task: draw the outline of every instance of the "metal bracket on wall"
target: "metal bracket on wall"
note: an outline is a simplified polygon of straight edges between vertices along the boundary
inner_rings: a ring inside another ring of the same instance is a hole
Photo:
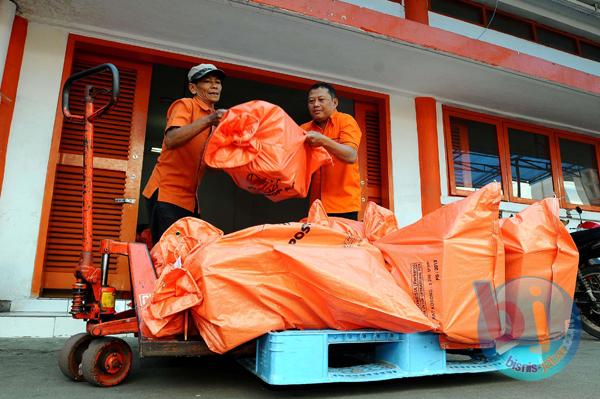
[[[117,203],[131,204],[135,204],[136,200],[131,198],[114,198],[114,202]]]

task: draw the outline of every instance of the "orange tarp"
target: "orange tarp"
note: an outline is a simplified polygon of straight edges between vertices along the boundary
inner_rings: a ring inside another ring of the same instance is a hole
[[[143,312],[144,320],[152,333],[158,337],[173,334],[173,328],[163,332],[165,315],[171,317],[190,307],[197,328],[211,350],[222,353],[272,330],[333,328],[343,330],[362,328],[384,329],[402,332],[426,331],[437,327],[436,323],[427,319],[415,305],[408,294],[399,287],[386,269],[381,252],[362,237],[326,226],[304,223],[286,223],[277,225],[260,225],[236,232],[194,249],[186,255],[181,268],[166,269],[161,277],[168,284],[158,285],[148,307]],[[182,276],[186,281],[178,292],[169,285]],[[180,233],[178,239],[185,240],[176,222],[172,227],[170,234]],[[189,276],[193,276],[199,292],[195,292]],[[183,299],[168,299],[179,294]],[[177,278],[166,277],[175,272]],[[171,300],[174,306],[164,305]],[[204,230],[209,226],[199,226]]]
[[[417,305],[431,321],[439,323],[439,332],[443,334],[442,339],[447,347],[477,346],[481,343],[492,341],[504,332],[496,302],[496,287],[504,283],[504,251],[499,231],[498,212],[501,195],[499,183],[492,183],[465,198],[434,211],[413,224],[391,233],[373,243],[382,251],[392,270],[392,274],[400,287],[411,295]]]
[[[370,328],[407,332],[434,330],[439,332],[442,345],[447,348],[475,347],[488,345],[507,331],[515,336],[513,308],[505,304],[520,300],[522,285],[504,290],[506,250],[506,278],[510,280],[525,276],[539,277],[555,283],[572,298],[577,268],[577,250],[570,236],[558,218],[558,202],[553,199],[534,204],[515,217],[503,221],[501,236],[498,210],[501,196],[499,183],[492,183],[463,199],[440,208],[411,225],[400,229],[392,212],[373,203],[368,204],[362,222],[327,216],[320,201],[315,200],[304,222],[257,226],[226,235],[206,222],[186,217],[170,227],[152,251],[153,261],[163,271],[153,296],[142,315],[152,335],[159,337],[181,333],[183,329],[183,310],[189,311],[198,330],[211,350],[222,353],[272,330],[333,328],[343,330]],[[536,331],[518,331],[520,339],[529,335],[537,338],[564,331],[564,319],[558,329],[548,325],[541,329],[534,313]],[[542,295],[540,300],[551,312],[554,291],[549,298]],[[511,324],[505,329],[505,311]]]
[[[331,157],[323,147],[312,147],[304,143],[306,134],[280,107],[263,101],[251,101],[229,109],[220,123],[209,139],[204,156],[205,163],[211,167],[223,169],[234,181],[238,186],[254,194],[262,194],[276,202],[289,198],[306,197],[310,185],[311,175],[322,166],[332,162]]]
[[[571,301],[573,297],[578,267],[578,250],[568,231],[559,219],[559,204],[557,198],[549,198],[532,205],[513,217],[501,220],[501,231],[506,253],[506,279],[507,283],[505,293],[507,320],[507,333],[510,338],[519,339],[532,339],[544,341],[564,334],[571,315]],[[552,282],[555,287],[544,282]],[[536,303],[542,307],[536,308]]]

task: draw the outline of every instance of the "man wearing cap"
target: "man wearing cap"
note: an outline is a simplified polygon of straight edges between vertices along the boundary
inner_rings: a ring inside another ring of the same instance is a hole
[[[174,102],[167,111],[167,121],[161,153],[142,195],[148,199],[152,237],[156,243],[168,227],[179,219],[188,216],[199,217],[197,195],[197,190],[205,172],[205,165],[202,159],[205,145],[212,128],[219,123],[226,110],[221,109],[215,110],[214,105],[219,101],[222,88],[222,81],[225,77],[225,73],[211,64],[201,64],[191,68],[188,74],[189,89],[194,98],[183,98]]]
[[[358,221],[358,214],[361,207],[361,195],[360,178],[358,162],[358,151],[362,133],[355,119],[350,115],[337,111],[338,100],[334,87],[327,83],[321,82],[313,85],[308,92],[308,110],[313,120],[300,126],[307,131],[306,142],[312,146],[323,146],[332,155],[333,164],[322,167],[319,173],[315,173],[311,186],[311,199],[320,198],[329,216],[342,217]]]

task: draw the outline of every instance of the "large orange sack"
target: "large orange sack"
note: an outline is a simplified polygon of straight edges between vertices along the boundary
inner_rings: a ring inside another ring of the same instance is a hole
[[[200,245],[205,245],[223,236],[223,232],[210,224],[200,219],[186,217],[169,227],[163,234],[163,235],[150,252],[154,266],[158,276],[162,274],[163,269],[168,265],[173,265],[179,259],[181,265],[192,249]]]
[[[163,337],[178,335],[184,333],[186,320],[184,311],[198,304],[202,301],[202,292],[197,286],[194,278],[190,275],[188,271],[180,267],[179,260],[173,265],[167,265],[163,273],[157,281],[154,291],[148,303],[142,306],[142,323],[140,323],[140,327],[144,336]]]
[[[564,335],[569,322],[578,266],[578,250],[568,231],[559,218],[559,204],[557,198],[549,198],[535,203],[513,217],[501,220],[501,232],[505,247],[506,261],[506,288],[505,293],[507,320],[507,334],[509,338],[516,339],[545,341]],[[543,309],[535,308],[535,302],[542,305]]]
[[[441,340],[445,347],[475,347],[490,343],[503,334],[503,324],[497,307],[496,288],[504,283],[504,251],[499,231],[498,210],[501,196],[499,183],[492,183],[464,199],[445,206],[432,212],[413,224],[393,232],[374,242],[375,246],[381,249],[392,270],[392,274],[399,286],[411,295],[417,305],[431,321],[439,323],[439,332],[443,334]]]
[[[312,174],[322,166],[332,162],[329,153],[322,147],[312,147],[304,143],[306,134],[280,107],[263,101],[251,101],[229,109],[218,126],[209,139],[204,156],[205,163],[214,168],[220,168],[230,175],[238,186],[254,194],[262,194],[275,202],[290,198],[303,198],[307,196]]]
[[[371,201],[369,201],[365,209],[362,222],[339,217],[333,217],[328,215],[321,201],[317,199],[312,204],[309,210],[308,217],[301,221],[330,227],[337,230],[347,233],[351,236],[356,236],[362,238],[366,238],[369,242],[373,242],[394,231],[398,230],[397,220],[394,214],[391,210],[382,207]]]
[[[223,232],[201,219],[186,217],[169,227],[158,242],[150,252],[158,278],[154,292],[149,301],[142,309],[142,319],[141,327],[145,336],[165,337],[183,333],[185,316],[182,311],[198,304],[202,299],[202,294],[189,272],[181,267],[191,250],[207,245],[223,236]]]
[[[403,290],[399,288],[386,268],[380,251],[363,238],[340,231],[328,227],[306,223],[288,223],[284,224],[256,226],[227,235],[206,245],[197,247],[188,254],[181,268],[186,271],[185,275],[177,268],[163,272],[164,281],[172,281],[166,276],[171,273],[193,277],[200,292],[195,296],[182,289],[187,299],[175,300],[163,297],[160,301],[152,300],[154,312],[144,312],[143,316],[150,320],[149,326],[155,336],[162,336],[160,317],[173,314],[174,309],[163,310],[160,303],[170,300],[178,304],[201,297],[201,301],[188,307],[180,306],[178,312],[191,308],[192,316],[198,330],[212,352],[222,353],[272,330],[333,328],[343,330],[371,328],[405,332],[427,331],[437,327],[436,323],[427,319]],[[155,297],[168,288],[155,290]]]

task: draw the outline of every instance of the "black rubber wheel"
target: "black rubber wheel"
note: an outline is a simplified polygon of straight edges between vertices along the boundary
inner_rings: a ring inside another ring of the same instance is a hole
[[[81,333],[71,336],[65,343],[58,356],[58,364],[61,371],[66,377],[74,381],[80,382],[84,380],[81,370],[81,365],[83,353],[88,347],[90,343],[94,338],[94,337],[85,333]]]
[[[103,387],[107,387],[117,385],[123,381],[128,375],[130,371],[132,363],[132,352],[130,347],[124,340],[113,337],[104,337],[93,340],[83,354],[81,370],[85,380],[94,385]]]
[[[600,339],[600,313],[597,312],[592,304],[583,303],[579,305],[581,323],[583,330],[596,338]],[[591,288],[593,293],[597,300],[600,300],[600,266],[595,265],[586,268],[581,271],[583,278],[587,281]],[[577,295],[585,296],[585,291],[581,284],[578,280],[577,289]]]

